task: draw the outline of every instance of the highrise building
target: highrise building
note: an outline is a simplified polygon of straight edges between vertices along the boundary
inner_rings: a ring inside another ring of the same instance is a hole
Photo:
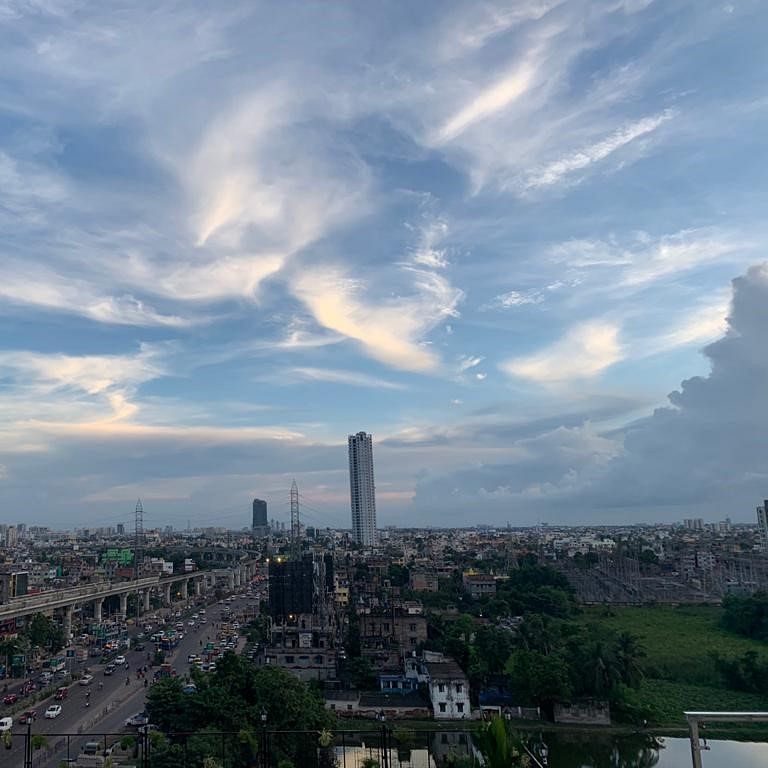
[[[254,497],[252,507],[252,530],[255,536],[267,536],[269,528],[267,513],[267,505],[266,501]]]
[[[375,494],[372,442],[372,436],[364,432],[360,432],[355,435],[349,435],[348,440],[352,529],[353,540],[366,547],[373,547],[376,543],[376,517]]]
[[[760,542],[761,549],[766,552],[768,552],[768,500],[765,500],[763,506],[759,506],[756,508]]]

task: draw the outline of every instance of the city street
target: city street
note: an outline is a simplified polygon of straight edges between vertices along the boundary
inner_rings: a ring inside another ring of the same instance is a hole
[[[103,675],[104,665],[90,663],[89,668],[94,678],[90,685],[84,686],[77,683],[70,685],[68,698],[62,702],[55,702],[52,697],[34,705],[39,717],[31,727],[32,734],[44,734],[48,740],[47,748],[34,755],[34,767],[57,768],[61,761],[76,758],[87,741],[104,741],[104,734],[132,733],[135,729],[125,728],[125,719],[144,710],[146,690],[142,679],[137,679],[136,670],[147,665],[147,654],[155,645],[146,641],[146,649],[140,652],[132,650],[123,652],[130,669],[119,668],[110,676]],[[206,605],[208,612],[208,623],[194,630],[185,625],[184,637],[174,651],[165,656],[180,677],[188,674],[187,656],[200,651],[200,643],[215,638],[214,622],[218,623],[222,607],[214,602]],[[0,750],[0,764],[9,768],[24,768],[24,736],[27,726],[18,723],[20,712],[14,718],[14,737],[12,750]],[[47,706],[55,703],[62,704],[62,713],[54,719],[45,719],[43,715]],[[239,596],[229,604],[235,614],[245,609],[247,598]],[[199,608],[190,608],[184,614],[183,620],[186,625],[189,616]],[[156,667],[148,669],[147,678],[151,681]],[[107,738],[108,744],[119,740],[119,735]],[[85,705],[90,691],[90,706]],[[98,689],[99,682],[103,682],[103,690]],[[133,634],[140,631],[134,627]]]

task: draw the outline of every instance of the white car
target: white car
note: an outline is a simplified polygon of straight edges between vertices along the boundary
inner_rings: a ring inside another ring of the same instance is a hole
[[[53,719],[57,717],[61,714],[62,710],[62,706],[57,704],[49,706],[45,711],[44,716],[47,719]]]
[[[4,717],[0,719],[0,733],[7,732],[11,730],[13,723],[13,719],[10,717]]]
[[[85,675],[79,680],[80,685],[85,686],[90,685],[93,681],[93,676],[88,674],[89,675]]]
[[[123,665],[126,663],[126,659],[123,655],[119,655],[114,659],[114,663],[118,665]]]

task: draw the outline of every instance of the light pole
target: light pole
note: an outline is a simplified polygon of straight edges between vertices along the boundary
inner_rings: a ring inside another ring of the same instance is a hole
[[[267,721],[267,712],[263,709],[260,716],[262,736],[261,742],[262,762],[263,768],[268,768],[267,745],[266,727]]]
[[[376,716],[376,718],[381,725],[381,746],[382,768],[389,768],[389,754],[387,738],[386,716],[382,708]]]

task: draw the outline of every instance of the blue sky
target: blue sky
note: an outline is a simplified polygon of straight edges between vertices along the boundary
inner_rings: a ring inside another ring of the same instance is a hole
[[[763,341],[768,274],[764,266],[768,57],[763,39],[768,13],[763,3],[653,0],[373,3],[100,3],[75,0],[0,0],[0,517],[60,525],[126,522],[139,495],[149,523],[247,525],[250,497],[267,498],[271,516],[286,519],[291,478],[296,477],[307,504],[307,523],[348,525],[346,434],[362,429],[374,433],[380,524],[556,523],[670,520],[697,514],[746,520],[768,489],[762,454],[768,411],[754,377],[768,368]]]

